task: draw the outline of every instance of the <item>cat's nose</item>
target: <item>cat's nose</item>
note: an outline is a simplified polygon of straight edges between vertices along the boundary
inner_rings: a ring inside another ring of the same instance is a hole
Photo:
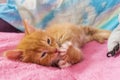
[[[56,47],[55,52],[55,53],[59,53],[59,51]]]
[[[59,49],[57,49],[57,53],[65,53],[67,51],[63,51]]]
[[[54,53],[60,53],[60,50],[56,48],[53,49],[49,52]]]
[[[58,53],[58,49],[54,48],[53,48],[48,51],[51,53]]]
[[[58,48],[57,50],[56,48],[55,53],[59,53],[60,55],[61,52]]]

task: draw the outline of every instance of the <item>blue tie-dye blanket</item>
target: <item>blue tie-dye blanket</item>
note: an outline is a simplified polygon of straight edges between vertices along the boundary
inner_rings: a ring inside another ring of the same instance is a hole
[[[113,30],[118,24],[118,15],[120,12],[120,0],[7,0],[7,2],[5,3],[1,3],[0,6],[0,18],[4,19],[5,20],[11,24],[18,29],[24,31],[22,23],[22,19],[27,19],[30,23],[31,24],[39,28],[44,28],[48,25],[54,23],[70,22],[79,25],[87,25],[100,28],[109,30]]]

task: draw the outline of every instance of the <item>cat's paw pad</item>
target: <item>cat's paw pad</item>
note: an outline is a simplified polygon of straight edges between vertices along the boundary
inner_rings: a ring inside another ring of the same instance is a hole
[[[58,64],[60,68],[66,68],[70,66],[71,66],[71,64],[63,60],[60,60]]]

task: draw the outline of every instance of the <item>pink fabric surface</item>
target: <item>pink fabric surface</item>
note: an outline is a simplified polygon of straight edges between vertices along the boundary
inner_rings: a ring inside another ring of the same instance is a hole
[[[105,44],[100,44],[94,41],[87,44],[83,47],[84,56],[84,60],[82,62],[72,66],[68,68],[63,69],[59,69],[50,67],[46,67],[35,64],[30,63],[26,63],[14,61],[9,60],[1,56],[0,59],[0,80],[119,80],[120,78],[120,56],[119,56],[115,58],[108,58],[106,57],[107,47],[107,42],[103,43]],[[8,33],[0,33],[0,54],[2,55],[4,50],[14,49],[19,41],[23,35],[24,34]]]

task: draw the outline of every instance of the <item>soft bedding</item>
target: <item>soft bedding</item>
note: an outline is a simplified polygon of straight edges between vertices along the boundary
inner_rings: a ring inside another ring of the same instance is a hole
[[[12,61],[7,59],[2,56],[5,50],[14,49],[18,43],[24,35],[25,34],[19,33],[0,33],[1,37],[0,35],[0,80],[119,80],[120,78],[120,56],[115,57],[111,58],[107,58],[106,56],[107,48],[107,40],[104,44],[100,44],[94,41],[87,44],[82,48],[84,53],[84,59],[82,62],[72,66],[68,68],[62,69],[55,68],[51,67],[47,67],[35,64],[29,63],[25,63],[16,61]]]

